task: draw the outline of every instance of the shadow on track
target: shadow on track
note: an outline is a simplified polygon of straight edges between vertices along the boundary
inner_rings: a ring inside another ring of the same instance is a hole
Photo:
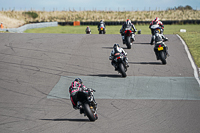
[[[104,77],[117,78],[121,78],[121,75],[116,75],[118,74],[114,75],[116,74],[95,74],[97,75],[93,74],[95,75],[87,75],[90,76],[95,76],[100,77]]]
[[[89,119],[41,119],[39,120],[50,121],[66,121],[79,122],[86,122],[86,121],[90,122]]]
[[[129,64],[143,64],[156,65],[162,65],[162,63],[160,62],[129,62]]]
[[[113,49],[113,47],[101,47],[104,49]]]
[[[101,47],[104,49],[113,49],[113,47]],[[125,46],[123,45],[122,44],[121,48],[126,49],[130,50],[126,47],[126,44]],[[123,46],[124,46],[124,47],[123,48]]]
[[[150,45],[150,43],[133,43],[136,44],[145,44]]]

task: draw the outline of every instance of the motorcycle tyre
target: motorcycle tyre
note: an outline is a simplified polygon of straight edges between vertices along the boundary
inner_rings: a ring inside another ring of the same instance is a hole
[[[122,77],[126,77],[127,76],[125,70],[124,66],[121,62],[118,67],[119,67],[119,70],[122,75]]]
[[[131,49],[131,37],[129,36],[127,37],[126,38],[126,44],[128,49]]]
[[[104,31],[99,31],[99,34],[104,34]]]
[[[162,61],[162,64],[166,64],[167,63],[166,60],[164,51],[160,51],[162,52],[159,52],[161,61]]]
[[[90,121],[95,121],[96,120],[96,116],[91,110],[88,103],[87,102],[83,104],[83,108],[86,114]]]

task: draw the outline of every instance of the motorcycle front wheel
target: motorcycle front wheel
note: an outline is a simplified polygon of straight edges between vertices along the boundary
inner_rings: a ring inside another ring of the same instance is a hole
[[[83,108],[85,112],[85,113],[89,119],[91,121],[95,121],[97,119],[95,114],[94,114],[90,108],[88,103],[87,102],[83,104]]]

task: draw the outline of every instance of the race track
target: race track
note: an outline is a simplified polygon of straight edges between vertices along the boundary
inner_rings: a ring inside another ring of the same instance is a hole
[[[126,46],[121,44],[122,40],[120,35],[94,35],[50,34],[32,34],[0,33],[0,129],[2,133],[70,133],[74,132],[89,133],[147,133],[186,133],[190,132],[195,133],[199,133],[200,127],[200,88],[198,83],[194,76],[194,72],[183,45],[179,38],[175,35],[165,35],[170,39],[166,43],[169,48],[170,55],[167,59],[167,64],[163,65],[156,58],[153,50],[153,46],[149,45],[151,35],[136,35],[136,40],[131,49],[126,49]],[[89,122],[87,117],[80,115],[78,110],[74,110],[69,99],[68,88],[70,84],[76,77],[82,78],[84,84],[88,87],[96,89],[95,97],[98,104],[98,111],[99,119],[94,122]],[[129,66],[126,78],[122,78],[114,69],[109,60],[109,56],[114,43],[119,43],[125,50],[128,54],[130,68]]]

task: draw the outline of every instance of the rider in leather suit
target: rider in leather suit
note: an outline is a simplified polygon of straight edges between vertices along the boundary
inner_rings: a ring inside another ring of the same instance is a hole
[[[121,30],[120,28],[121,37],[122,35],[123,44],[125,44],[125,39],[124,41],[125,37],[124,39],[124,33],[126,29],[127,29],[131,30],[133,33],[131,39],[132,37],[132,41],[135,41],[135,32],[137,31],[134,25],[133,26],[133,22],[132,24],[130,19],[127,19],[125,23],[123,24]],[[133,29],[134,30],[132,30],[132,29]]]
[[[152,35],[155,35],[155,30],[152,30],[151,27],[153,25],[159,25],[161,29],[160,32],[161,35],[162,33],[162,40],[163,38],[165,42],[166,41],[169,39],[163,35],[164,27],[163,23],[160,21],[158,17],[157,17],[150,23],[149,27],[151,30]],[[154,42],[149,43],[152,45],[153,43]]]
[[[82,80],[80,78],[76,78],[71,84],[70,88],[69,86],[70,99],[72,103],[74,109],[79,109],[80,108],[78,104],[76,103],[78,102],[77,99],[77,92],[80,91],[85,91],[87,89],[83,83],[82,85]]]
[[[106,27],[106,26],[104,22],[102,21],[104,20],[101,20],[98,25],[97,27],[99,31],[100,26],[103,25],[105,29]]]
[[[155,44],[159,44],[160,43],[164,44],[164,45],[166,52],[167,56],[169,56],[168,51],[168,47],[167,46],[163,41],[163,34],[161,34],[160,28],[159,28],[155,30]]]
[[[124,49],[119,46],[119,44],[114,44],[113,49],[111,52],[110,57],[109,55],[109,60],[112,60],[111,63],[115,68],[115,70],[117,70],[117,66],[114,60],[114,57],[115,53],[120,52],[118,53],[123,53],[125,58],[126,66],[129,67],[128,63],[128,59],[127,54],[124,50]]]

